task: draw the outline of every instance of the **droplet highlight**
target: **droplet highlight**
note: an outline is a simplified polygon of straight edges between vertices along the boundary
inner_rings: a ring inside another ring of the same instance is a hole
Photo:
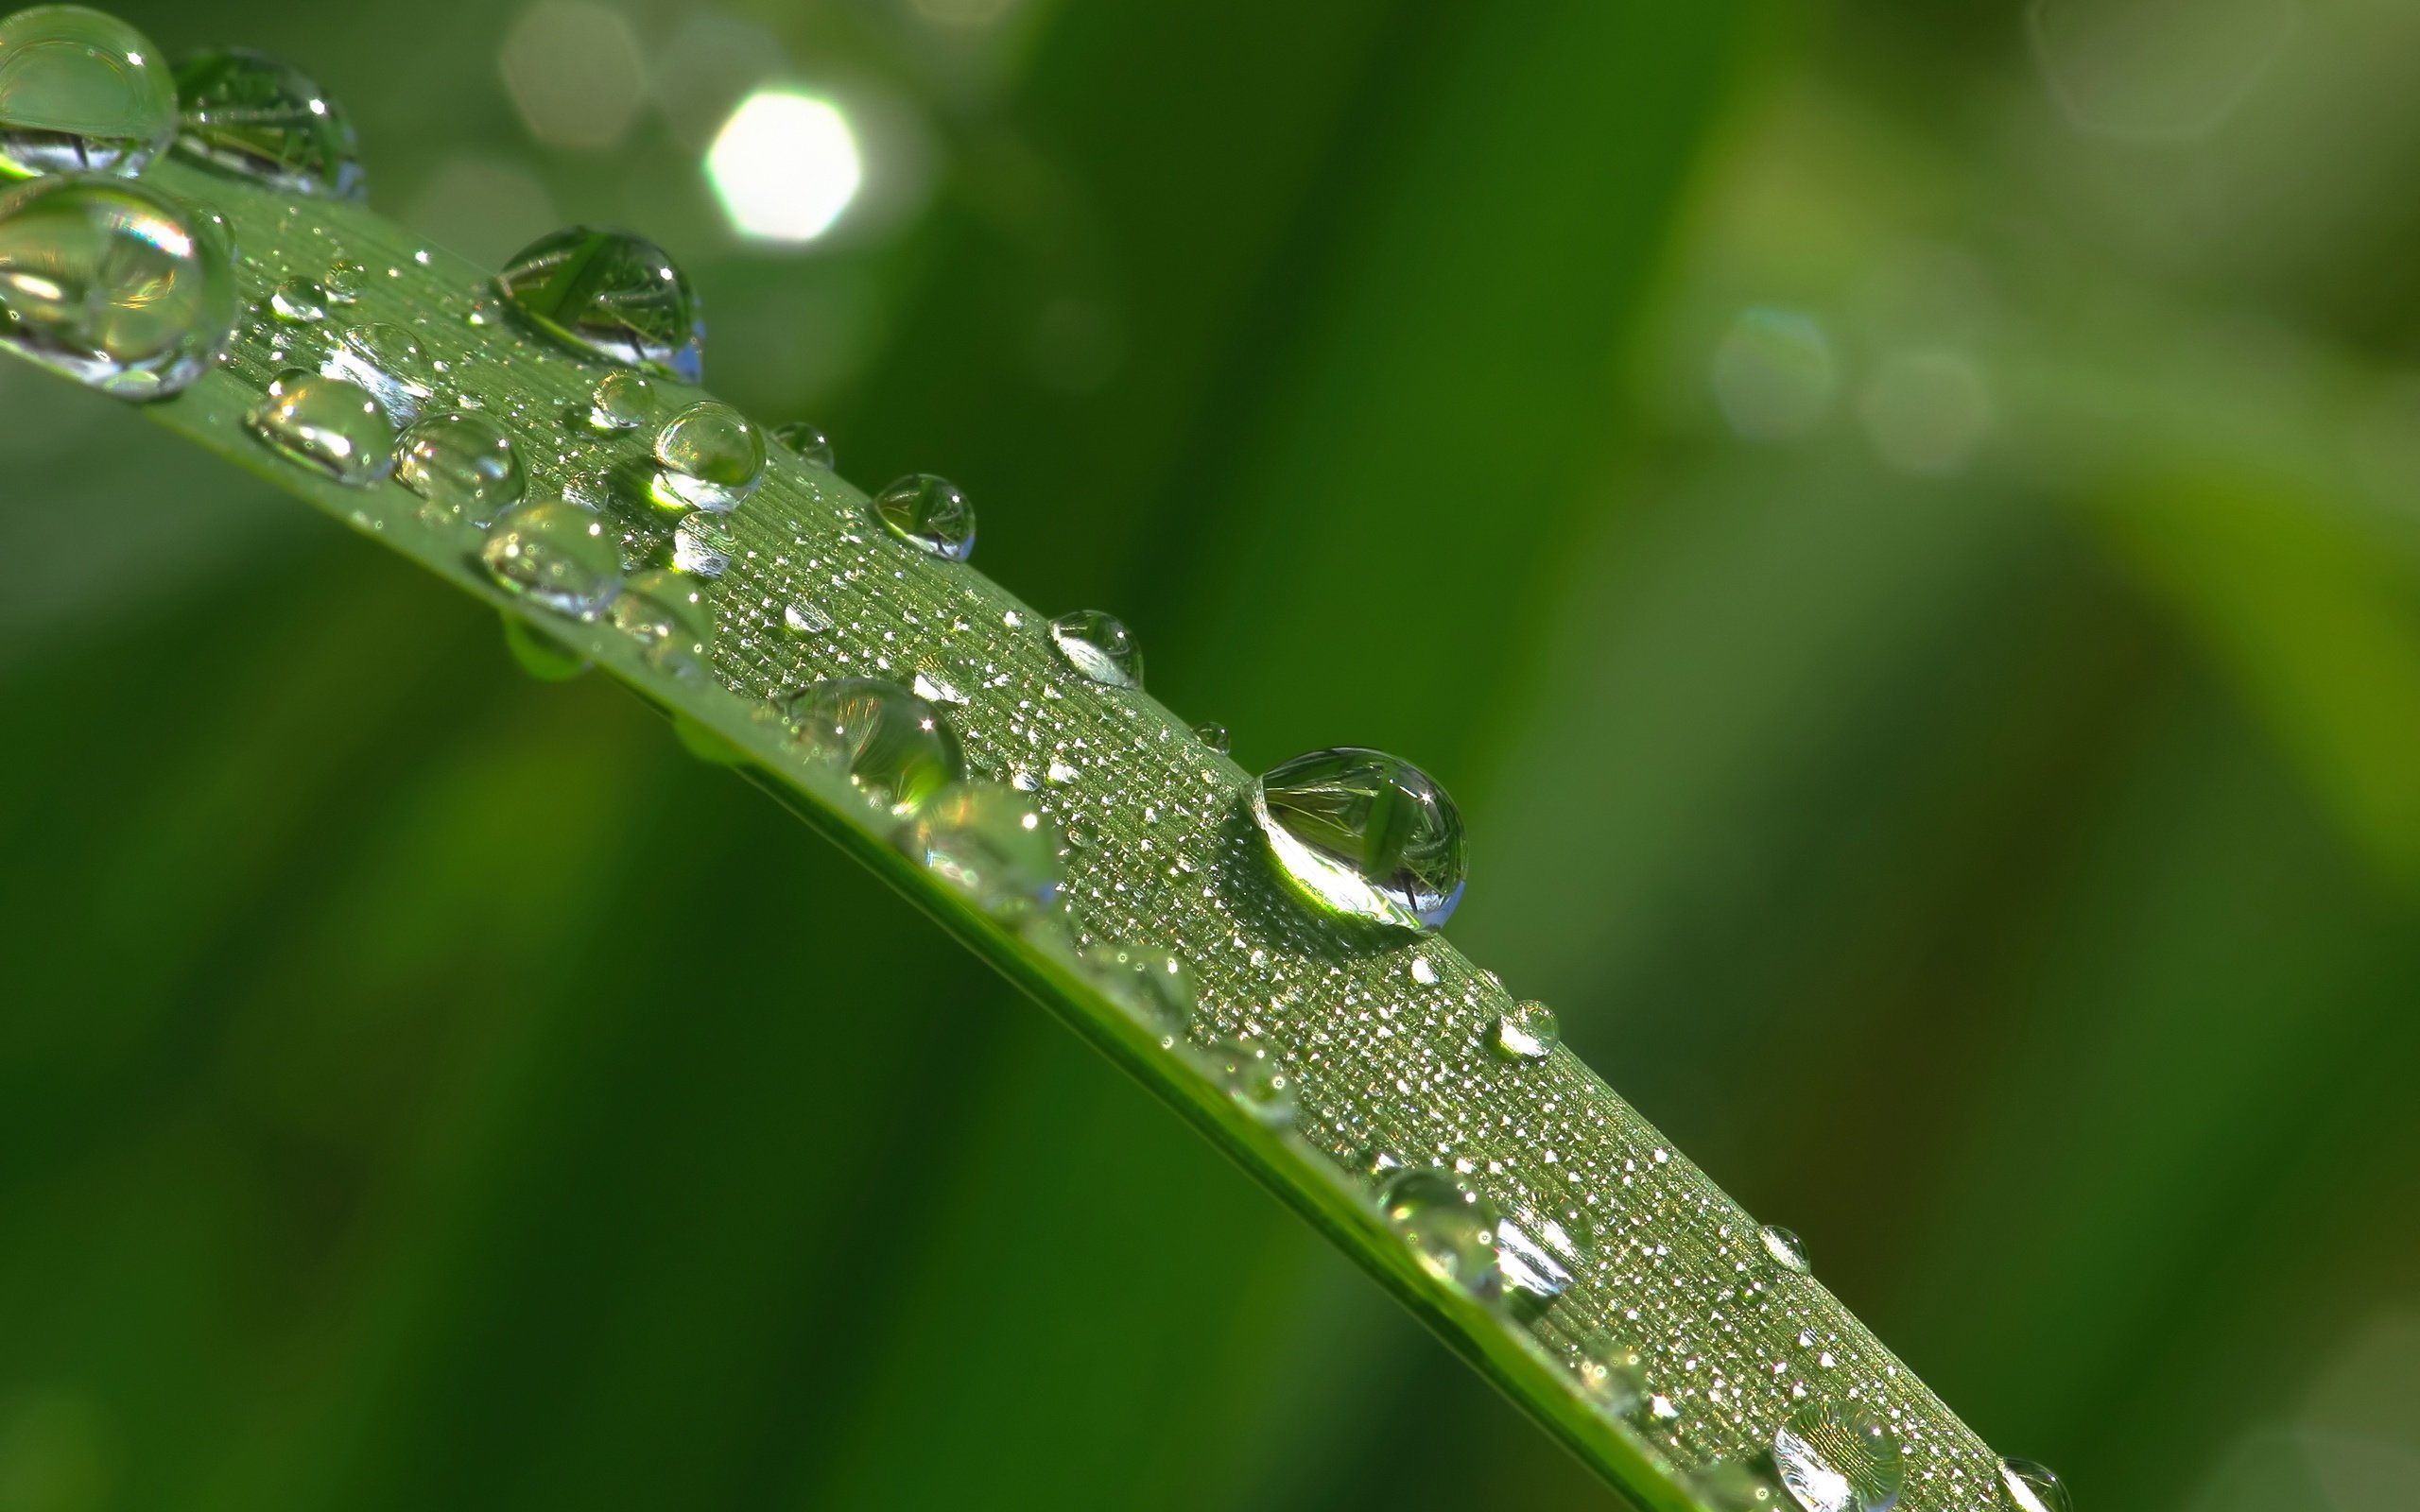
[[[2048,1468],[2033,1461],[2004,1456],[1996,1465],[2004,1503],[2013,1512],[2073,1512],[2073,1499],[2066,1482]]]
[[[928,474],[914,474],[892,482],[871,501],[877,521],[894,537],[931,555],[949,560],[964,560],[971,555],[976,540],[976,515],[961,490],[945,479]]]
[[[1789,1273],[1803,1276],[1811,1274],[1811,1264],[1804,1241],[1792,1229],[1768,1225],[1760,1229],[1760,1242],[1767,1254],[1775,1265]]]
[[[482,562],[498,584],[552,611],[581,620],[593,620],[605,611],[622,583],[618,546],[598,516],[560,500],[541,500],[526,504],[497,520],[480,553]]]
[[[174,140],[178,123],[177,95],[171,74],[161,52],[141,31],[115,17],[76,5],[37,6],[0,18],[0,172],[23,177],[64,173],[106,173],[133,178]]]
[[[700,381],[704,325],[701,306],[685,274],[659,246],[629,232],[577,226],[538,239],[509,261],[496,284],[516,312],[536,329],[581,354],[654,371],[693,385]]]
[[[116,397],[139,401],[175,394],[199,379],[233,335],[240,309],[230,246],[219,223],[147,185],[111,177],[51,177],[17,186],[0,197],[0,343],[42,366]]]
[[[277,60],[247,49],[219,49],[198,54],[180,62],[173,75],[182,112],[175,146],[182,155],[285,192],[355,201],[367,197],[356,132],[347,113],[309,76]]]
[[[411,330],[393,322],[373,321],[349,327],[320,363],[322,373],[353,383],[375,395],[388,411],[406,423],[417,418],[422,406],[432,395],[426,354]]]
[[[816,683],[785,698],[781,708],[801,750],[838,767],[874,808],[897,816],[908,816],[966,774],[957,735],[937,708],[898,685],[873,679],[841,679]]]
[[[978,780],[960,782],[944,788],[917,809],[913,822],[902,833],[902,846],[925,867],[994,918],[1014,920],[1037,915],[1054,903],[1063,876],[1059,853],[1063,841],[1056,826],[1027,795],[1006,785]]]
[[[395,429],[373,395],[348,381],[289,369],[273,380],[265,397],[246,415],[247,424],[258,438],[285,455],[348,486],[366,486],[384,478],[394,469]]]
[[[1878,1418],[1853,1404],[1818,1400],[1800,1409],[1773,1435],[1772,1457],[1784,1486],[1806,1512],[1887,1512],[1895,1505],[1905,1483],[1904,1460],[1900,1447]]]
[[[1541,1002],[1524,1001],[1502,1012],[1497,1018],[1491,1046],[1500,1057],[1517,1061],[1544,1060],[1560,1041],[1559,1022],[1552,1009]]]
[[[719,512],[734,510],[760,484],[766,461],[763,434],[734,407],[718,401],[702,401],[683,410],[664,426],[654,440],[654,455],[661,467],[654,486],[660,501],[675,507]]]
[[[738,549],[735,539],[718,517],[708,511],[694,511],[677,524],[672,537],[672,565],[676,570],[707,578],[717,578],[727,570],[732,555]]]
[[[1447,921],[1460,901],[1465,881],[1464,841],[1461,815],[1444,790],[1416,767],[1386,753],[1359,747],[1337,747],[1298,756],[1263,775],[1252,791],[1253,812],[1282,871],[1313,903],[1339,914],[1408,929],[1433,931]]]
[[[835,453],[829,438],[818,427],[804,421],[794,421],[774,427],[771,434],[773,438],[808,465],[829,470],[836,466]]]
[[[1063,658],[1087,679],[1111,686],[1139,689],[1144,685],[1143,653],[1123,623],[1102,610],[1079,610],[1058,616],[1048,622],[1049,637]]]

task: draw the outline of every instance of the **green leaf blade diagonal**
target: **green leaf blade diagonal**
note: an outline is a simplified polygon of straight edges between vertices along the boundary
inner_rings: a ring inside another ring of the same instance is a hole
[[[1310,912],[1275,873],[1245,803],[1250,779],[1149,696],[1085,683],[1042,637],[1043,617],[969,567],[929,558],[883,535],[857,489],[783,455],[728,526],[737,548],[710,595],[719,622],[714,680],[674,677],[610,626],[535,617],[539,627],[736,755],[755,780],[1150,1090],[1339,1246],[1553,1434],[1644,1507],[1681,1512],[1697,1506],[1682,1478],[1719,1460],[1754,1455],[1806,1395],[1858,1401],[1885,1416],[1908,1457],[1910,1512],[1992,1504],[1990,1452],[1814,1280],[1772,1267],[1747,1215],[1567,1052],[1521,1067],[1492,1057],[1486,1034],[1511,995],[1442,940],[1352,926]],[[535,490],[560,489],[575,472],[633,461],[646,443],[567,426],[604,369],[472,309],[489,276],[349,205],[304,203],[170,162],[151,180],[230,217],[247,300],[347,257],[372,270],[353,319],[406,325],[441,370],[436,404],[468,395],[513,433]],[[827,677],[859,675],[938,687],[976,772],[1001,781],[1058,770],[1037,798],[1070,837],[1065,933],[994,920],[911,860],[839,776],[802,757],[757,710],[773,694]],[[510,615],[529,612],[478,569],[475,540],[394,482],[349,490],[289,462],[251,437],[243,420],[282,361],[257,325],[196,388],[146,413]],[[1525,1233],[1568,1233],[1559,1262],[1573,1282],[1518,1317],[1432,1275],[1376,1211],[1370,1171],[1375,1158],[1447,1167],[1499,1205]],[[1259,1039],[1283,1063],[1303,1113],[1291,1129],[1263,1122],[1102,991],[1070,947],[1098,940],[1172,950],[1188,960],[1203,985],[1200,1034]],[[1575,1360],[1616,1350],[1637,1354],[1649,1395],[1616,1415],[1591,1398]],[[614,505],[638,555],[660,549],[670,522],[632,500]],[[784,610],[811,600],[833,628],[805,638],[786,630]]]

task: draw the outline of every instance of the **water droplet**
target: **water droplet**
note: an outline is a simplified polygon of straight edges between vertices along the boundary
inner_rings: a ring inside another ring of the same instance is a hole
[[[1277,1128],[1292,1124],[1297,1114],[1291,1081],[1277,1059],[1258,1041],[1246,1037],[1218,1040],[1203,1048],[1203,1061],[1214,1079],[1226,1091],[1231,1100],[1263,1124]]]
[[[777,426],[772,429],[772,438],[807,464],[828,470],[836,466],[833,446],[825,433],[807,421],[794,421]]]
[[[652,421],[656,411],[656,401],[652,382],[634,369],[621,369],[605,374],[592,390],[588,422],[595,429],[605,432],[618,432],[635,429]]]
[[[677,739],[683,749],[696,758],[716,765],[738,766],[750,764],[754,758],[747,748],[685,712],[674,711],[671,722]]]
[[[828,614],[816,605],[804,601],[795,601],[785,606],[783,617],[785,627],[791,634],[804,637],[828,633],[834,627],[834,622]]]
[[[877,521],[893,536],[934,556],[952,560],[964,560],[971,555],[976,540],[976,517],[973,507],[955,485],[931,474],[914,474],[895,480],[871,501]]]
[[[173,72],[182,117],[176,146],[182,154],[287,192],[354,200],[367,197],[355,130],[347,113],[306,75],[272,58],[237,48],[205,52],[184,60]]]
[[[1997,1461],[1997,1471],[2006,1503],[2015,1512],[2073,1512],[2073,1499],[2066,1482],[2046,1467],[2021,1458],[2004,1457]]]
[[[719,577],[727,569],[732,555],[737,550],[735,540],[716,514],[699,510],[683,517],[674,528],[672,565],[676,570],[707,578]]]
[[[331,263],[320,281],[329,301],[339,306],[356,303],[367,284],[369,272],[359,262],[339,258]]]
[[[36,363],[122,399],[144,400],[179,392],[203,374],[233,332],[240,307],[231,250],[218,222],[144,184],[115,179],[49,177],[0,194],[0,341]]]
[[[77,6],[46,4],[0,18],[0,172],[21,176],[94,171],[134,177],[173,140],[178,123],[175,85],[160,51],[140,31],[115,17]]]
[[[1433,1168],[1411,1168],[1395,1175],[1380,1192],[1381,1212],[1411,1246],[1423,1268],[1484,1301],[1499,1300],[1504,1286],[1494,1234],[1499,1216],[1494,1206]]]
[[[643,644],[648,662],[680,678],[700,678],[712,669],[715,617],[697,578],[658,567],[631,575],[613,603],[613,619],[616,627]]]
[[[898,685],[872,679],[843,679],[816,683],[784,699],[782,712],[793,729],[795,741],[811,755],[838,765],[873,805],[898,816],[910,815],[966,774],[963,758],[954,730],[936,708]]]
[[[1859,1406],[1820,1400],[1801,1408],[1775,1434],[1772,1452],[1785,1487],[1807,1512],[1888,1512],[1897,1502],[1905,1478],[1902,1452],[1883,1423]]]
[[[614,540],[598,516],[558,499],[533,501],[502,516],[490,534],[479,556],[498,584],[550,610],[583,620],[593,620],[604,611],[621,585],[620,557]]]
[[[1106,943],[1094,946],[1081,957],[1088,972],[1106,994],[1150,1029],[1162,1035],[1165,1046],[1187,1031],[1199,1003],[1199,988],[1193,972],[1182,957],[1167,952]]]
[[[990,915],[1004,919],[1021,919],[1049,908],[1063,879],[1059,853],[1063,842],[1057,828],[1028,796],[1005,785],[978,780],[960,782],[944,788],[921,806],[900,841],[911,855]]]
[[[659,500],[669,505],[719,512],[734,510],[758,486],[765,469],[764,437],[736,408],[711,399],[684,408],[662,428],[654,441],[654,455],[663,467],[653,485]]]
[[[1690,1480],[1690,1490],[1707,1512],[1794,1512],[1791,1502],[1768,1456],[1758,1455],[1752,1458],[1716,1463]]]
[[[532,679],[551,682],[567,680],[587,671],[591,664],[585,656],[515,615],[504,612],[501,616],[507,647],[516,664]]]
[[[1052,618],[1047,627],[1050,639],[1068,662],[1090,680],[1113,686],[1140,689],[1145,681],[1141,651],[1124,624],[1101,610],[1078,610]]]
[[[1787,1228],[1770,1225],[1762,1228],[1759,1234],[1762,1246],[1774,1263],[1789,1272],[1799,1275],[1811,1275],[1811,1266],[1803,1240],[1794,1232]]]
[[[1231,754],[1232,737],[1228,727],[1219,723],[1205,723],[1195,727],[1193,732],[1196,738],[1219,755],[1225,756]]]
[[[266,396],[245,418],[250,428],[276,450],[345,484],[363,487],[385,477],[394,468],[395,429],[373,396],[354,384],[300,369],[287,369],[272,382]]]
[[[355,384],[375,395],[389,413],[407,423],[418,416],[422,404],[431,396],[424,352],[411,332],[399,324],[380,321],[356,325],[347,329],[320,364],[321,372]]]
[[[461,519],[483,527],[523,500],[525,474],[511,438],[496,421],[480,413],[452,412],[424,418],[405,432],[398,446],[398,479],[429,503],[432,514]]]
[[[298,323],[316,323],[325,318],[329,300],[325,289],[312,280],[292,277],[281,283],[272,290],[269,304],[272,313],[279,319]]]
[[[1541,1002],[1524,1001],[1502,1012],[1496,1021],[1492,1048],[1502,1057],[1530,1062],[1547,1057],[1560,1040],[1559,1022],[1552,1009]]]
[[[704,327],[701,306],[687,278],[661,248],[631,233],[575,226],[541,238],[510,259],[496,283],[515,309],[539,330],[583,354],[658,372],[692,384],[700,382]]]
[[[1458,810],[1443,788],[1414,766],[1386,753],[1357,747],[1337,747],[1298,756],[1263,775],[1252,793],[1253,813],[1284,873],[1312,901],[1338,913],[1406,928],[1433,930],[1444,924],[1459,903],[1465,879],[1463,831]]]
[[[1645,1380],[1637,1353],[1600,1333],[1590,1332],[1578,1341],[1571,1369],[1583,1393],[1601,1412],[1613,1417],[1627,1417],[1636,1410],[1646,1396]]]

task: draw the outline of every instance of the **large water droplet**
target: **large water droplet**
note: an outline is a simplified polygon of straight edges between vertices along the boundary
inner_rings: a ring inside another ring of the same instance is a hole
[[[1162,1035],[1164,1046],[1186,1032],[1199,1003],[1199,988],[1193,972],[1182,957],[1168,952],[1104,943],[1086,950],[1082,958],[1088,972],[1103,991],[1147,1027]]]
[[[1027,795],[1006,785],[983,781],[964,781],[944,788],[921,806],[900,840],[905,849],[937,875],[994,918],[1020,919],[1046,909],[1055,901],[1063,876],[1059,853],[1063,841],[1056,826]]]
[[[184,60],[174,71],[175,86],[182,106],[177,146],[182,154],[287,192],[356,200],[367,195],[355,131],[347,114],[308,76],[274,59],[240,48],[208,51]]]
[[[1689,1488],[1707,1512],[1793,1512],[1792,1503],[1768,1456],[1759,1455],[1750,1459],[1718,1462],[1691,1479]]]
[[[830,632],[835,627],[832,617],[818,605],[800,599],[786,605],[783,611],[784,627],[792,635],[803,637],[816,636]]]
[[[485,526],[523,500],[525,474],[511,438],[495,421],[475,412],[454,412],[424,418],[404,433],[398,447],[398,478],[428,502],[432,512]]]
[[[878,521],[893,536],[939,558],[962,561],[970,556],[976,541],[976,515],[961,490],[945,479],[928,474],[915,474],[896,480],[873,498],[872,507]]]
[[[674,528],[672,564],[676,570],[707,578],[717,578],[727,570],[732,554],[738,549],[735,539],[717,514],[697,510],[683,517]]]
[[[367,268],[356,261],[340,258],[332,262],[319,281],[329,301],[337,305],[350,305],[357,302],[367,284],[369,276]]]
[[[592,390],[588,421],[592,428],[606,432],[629,431],[650,422],[656,411],[656,399],[652,383],[635,369],[622,369],[604,374]]]
[[[936,707],[897,685],[873,679],[844,679],[817,683],[788,696],[782,707],[800,746],[810,754],[838,765],[873,806],[897,816],[908,816],[966,773],[956,734]]]
[[[529,502],[503,516],[492,530],[479,555],[497,583],[555,612],[584,620],[595,619],[606,610],[621,584],[619,549],[600,517],[557,498]]]
[[[290,278],[282,282],[272,290],[269,301],[270,311],[277,319],[299,324],[316,324],[326,317],[329,301],[325,289],[315,281],[300,278]]]
[[[375,321],[349,327],[320,362],[320,371],[356,385],[375,395],[389,413],[408,423],[418,416],[421,406],[432,394],[425,352],[410,330],[392,322]]]
[[[143,400],[176,393],[199,379],[232,335],[240,310],[231,251],[220,224],[146,185],[108,177],[49,177],[0,194],[0,342],[44,367],[122,398]]]
[[[711,399],[686,407],[664,426],[655,438],[654,454],[662,468],[653,485],[660,500],[675,506],[724,513],[735,508],[759,485],[765,467],[765,448],[762,435],[736,408]]]
[[[1905,1479],[1902,1452],[1883,1423],[1870,1413],[1852,1404],[1818,1400],[1802,1408],[1775,1432],[1772,1452],[1785,1487],[1807,1512],[1886,1512],[1897,1503]]]
[[[284,455],[347,485],[365,486],[385,477],[394,468],[395,429],[374,396],[353,383],[298,369],[287,369],[273,380],[265,398],[247,414],[247,423],[257,436]]]
[[[712,666],[715,617],[698,578],[658,567],[631,575],[613,605],[613,619],[617,627],[640,642],[650,663],[683,679],[702,677]]]
[[[132,178],[173,140],[177,126],[177,98],[170,72],[158,49],[140,31],[114,17],[78,6],[53,5],[22,9],[0,20],[0,172],[23,176],[68,172],[109,172]]]
[[[1193,728],[1195,737],[1216,753],[1223,757],[1232,753],[1232,736],[1229,728],[1222,723],[1203,723]]]
[[[1761,1228],[1759,1236],[1762,1246],[1774,1263],[1785,1270],[1797,1275],[1811,1275],[1811,1265],[1804,1241],[1793,1230],[1771,1225]]]
[[[1079,610],[1054,617],[1048,624],[1048,634],[1059,651],[1077,671],[1093,681],[1118,687],[1142,688],[1144,681],[1143,657],[1138,645],[1123,623],[1102,610]]]
[[[1396,1174],[1382,1190],[1379,1208],[1390,1224],[1407,1240],[1424,1269],[1486,1302],[1500,1299],[1504,1288],[1494,1232],[1500,1216],[1493,1205],[1432,1168],[1410,1168]]]
[[[794,421],[773,427],[772,438],[807,464],[829,470],[837,464],[831,439],[818,427],[804,421]]]
[[[1459,812],[1443,789],[1417,768],[1382,751],[1339,747],[1297,757],[1264,774],[1252,792],[1253,813],[1286,875],[1317,903],[1340,914],[1411,929],[1433,930],[1443,924],[1459,903],[1465,881],[1464,836]]]
[[[1541,1002],[1524,1001],[1498,1015],[1492,1044],[1495,1052],[1506,1058],[1527,1061],[1545,1059],[1560,1041],[1559,1022],[1552,1009]]]
[[[2002,1457],[1996,1467],[2005,1503],[2014,1512],[2073,1512],[2073,1499],[2066,1483],[2050,1469],[2035,1462],[2019,1458]]]
[[[1278,1128],[1292,1124],[1298,1112],[1290,1078],[1267,1046],[1248,1037],[1216,1040],[1202,1049],[1203,1062],[1213,1078],[1225,1090],[1232,1101],[1264,1125]]]
[[[700,381],[704,327],[701,306],[685,275],[661,248],[631,233],[576,226],[540,238],[510,259],[496,283],[515,309],[540,330],[583,354],[653,370],[693,384]]]

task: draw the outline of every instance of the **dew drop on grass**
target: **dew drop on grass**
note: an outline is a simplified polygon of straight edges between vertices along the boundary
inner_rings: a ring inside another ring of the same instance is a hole
[[[833,446],[825,433],[809,422],[796,420],[772,428],[772,438],[809,465],[828,470],[836,465]]]
[[[526,486],[523,467],[511,438],[496,421],[482,414],[458,411],[425,417],[408,428],[398,442],[398,479],[428,503],[431,511],[484,527],[522,501]]]
[[[1003,784],[975,779],[950,784],[923,803],[899,837],[903,850],[989,915],[1006,920],[1023,919],[1043,912],[1055,902],[1063,876],[1059,851],[1063,842],[1057,827],[1028,795]]]
[[[60,173],[112,173],[133,178],[173,140],[177,129],[177,94],[164,57],[142,32],[115,17],[78,6],[46,4],[0,18],[0,172],[22,177]]]
[[[1111,999],[1150,1030],[1161,1035],[1164,1047],[1186,1033],[1199,1004],[1199,987],[1194,973],[1183,958],[1169,952],[1103,942],[1091,947],[1081,957],[1086,972]]]
[[[692,384],[700,382],[704,326],[701,306],[686,276],[660,247],[634,234],[588,227],[574,227],[541,237],[511,258],[497,278],[497,287],[521,317],[542,333],[582,354],[649,370]]]
[[[273,58],[243,49],[217,49],[186,58],[173,71],[182,115],[176,146],[182,155],[289,193],[353,200],[367,197],[355,129],[346,112],[307,75]]]
[[[1501,1299],[1504,1282],[1495,1245],[1495,1228],[1500,1216],[1493,1205],[1432,1168],[1410,1168],[1394,1175],[1382,1189],[1379,1200],[1381,1213],[1409,1246],[1422,1267],[1484,1302]]]
[[[791,635],[808,637],[827,633],[834,628],[834,622],[826,612],[812,603],[803,600],[787,603],[783,611],[783,626]]]
[[[966,774],[956,733],[936,707],[896,684],[873,679],[841,679],[816,683],[783,699],[782,710],[800,749],[838,768],[875,809],[907,817]]]
[[[501,617],[507,648],[516,665],[534,679],[550,682],[565,681],[588,670],[591,664],[585,656],[514,614],[505,612]]]
[[[1895,1505],[1905,1483],[1902,1451],[1880,1419],[1855,1404],[1818,1400],[1802,1407],[1774,1433],[1772,1453],[1783,1485],[1806,1512],[1887,1512]]]
[[[1767,1456],[1757,1455],[1743,1459],[1719,1462],[1690,1479],[1690,1490],[1706,1512],[1800,1512],[1800,1508],[1784,1488],[1778,1473]]]
[[[233,335],[241,307],[224,223],[142,183],[104,177],[48,177],[0,193],[0,344],[89,387],[132,401],[175,394],[199,378]]]
[[[332,262],[320,280],[322,288],[329,301],[337,305],[350,305],[357,302],[367,284],[369,271],[358,262],[340,258]]]
[[[619,432],[636,429],[649,422],[656,413],[656,402],[652,381],[634,369],[621,368],[601,377],[591,392],[588,425],[600,432]]]
[[[914,474],[895,480],[873,499],[872,507],[878,522],[894,537],[934,556],[947,560],[964,560],[970,556],[976,541],[976,515],[964,493],[945,479],[930,474]]]
[[[2003,1503],[2012,1512],[2073,1512],[2073,1500],[2066,1482],[2046,1467],[2021,1458],[2005,1457],[1998,1459],[1996,1467]]]
[[[616,627],[641,644],[646,660],[661,669],[682,678],[703,678],[712,668],[715,619],[700,580],[680,573],[656,567],[631,575],[613,605],[613,620]]]
[[[757,488],[763,475],[766,454],[762,433],[735,407],[711,399],[688,406],[665,424],[654,439],[654,455],[661,467],[653,487],[660,501],[675,507],[726,513],[735,507]]]
[[[707,578],[717,578],[727,570],[731,557],[737,548],[735,540],[716,514],[697,510],[683,517],[675,527],[672,540],[672,565],[678,571]]]
[[[278,319],[293,323],[311,324],[325,318],[330,301],[325,289],[316,282],[301,278],[291,278],[282,282],[272,290],[269,301],[270,311]]]
[[[1546,1058],[1560,1041],[1559,1022],[1552,1009],[1541,1002],[1524,1001],[1499,1014],[1491,1044],[1495,1053],[1504,1058],[1520,1061],[1534,1061]]]
[[[1196,738],[1219,755],[1225,756],[1231,754],[1232,743],[1231,731],[1227,726],[1218,723],[1206,723],[1194,727],[1193,732]]]
[[[1774,1264],[1790,1273],[1803,1276],[1811,1274],[1811,1264],[1803,1240],[1791,1229],[1769,1225],[1761,1228],[1759,1237],[1763,1247]]]
[[[499,518],[481,549],[480,558],[497,584],[549,610],[581,620],[593,620],[604,612],[622,585],[618,546],[599,517],[557,498],[529,502]]]
[[[1635,1411],[1646,1396],[1646,1385],[1638,1355],[1605,1335],[1591,1332],[1580,1337],[1570,1366],[1582,1393],[1599,1411],[1611,1417],[1625,1418]]]
[[[1214,1080],[1226,1091],[1230,1099],[1259,1122],[1273,1128],[1292,1125],[1298,1113],[1291,1079],[1264,1044],[1248,1037],[1216,1040],[1202,1049],[1202,1060]]]
[[[287,457],[349,486],[366,486],[386,477],[395,465],[396,429],[375,397],[359,386],[338,379],[292,368],[276,376],[263,399],[247,414],[246,422],[257,437]]]
[[[375,394],[389,413],[409,423],[432,394],[425,352],[410,330],[392,322],[373,321],[348,327],[321,361],[320,371],[354,384]]]
[[[1049,637],[1060,653],[1078,672],[1092,681],[1113,686],[1139,689],[1144,685],[1143,655],[1128,628],[1115,617],[1101,610],[1079,610],[1055,617],[1047,623]]]
[[[1252,793],[1253,811],[1282,872],[1315,904],[1339,914],[1409,929],[1433,930],[1444,924],[1460,902],[1465,880],[1464,836],[1459,812],[1444,790],[1415,766],[1382,752],[1357,747],[1335,747],[1297,757],[1262,775]]]

